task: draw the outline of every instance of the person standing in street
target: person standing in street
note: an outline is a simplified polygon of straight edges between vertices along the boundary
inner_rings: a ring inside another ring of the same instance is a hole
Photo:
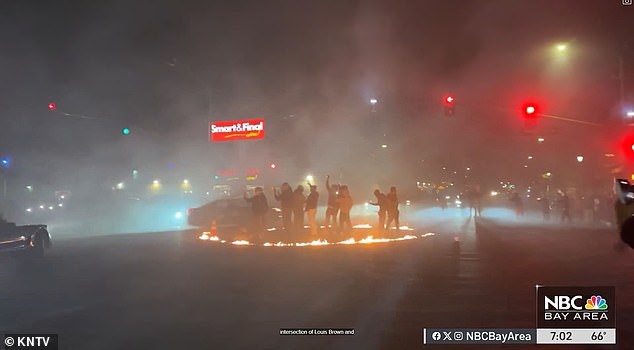
[[[551,205],[550,200],[547,194],[545,194],[540,198],[542,209],[543,217],[544,221],[550,221],[551,213]]]
[[[514,208],[516,215],[518,218],[524,215],[524,206],[521,198],[518,192],[513,192],[509,200],[513,203]]]
[[[375,189],[374,194],[377,199],[376,203],[370,202],[371,205],[378,206],[378,230],[381,234],[385,233],[386,229],[386,224],[387,208],[388,204],[386,195],[383,193],[381,193],[379,189]]]
[[[474,216],[475,209],[473,197],[473,190],[471,186],[472,185],[467,185],[464,191],[460,197],[461,202],[462,201],[463,206],[469,208],[469,216]]]
[[[564,192],[562,190],[560,201],[562,209],[561,220],[562,224],[564,222],[570,223],[571,222],[570,205],[571,205],[569,196]]]
[[[293,221],[296,233],[302,233],[304,226],[304,208],[306,200],[304,193],[304,188],[302,185],[298,185],[296,189],[293,193]]]
[[[475,186],[472,192],[472,198],[473,204],[475,211],[475,216],[480,217],[482,213],[482,205],[483,193],[482,193],[480,185],[475,185]]]
[[[594,196],[592,200],[592,220],[594,224],[599,224],[601,219],[600,215],[601,201],[599,197],[600,196]]]
[[[292,223],[293,201],[293,193],[291,188],[289,184],[285,182],[281,186],[279,193],[274,186],[273,188],[273,192],[276,200],[280,201],[283,225],[288,234],[292,229]]]
[[[253,197],[248,197],[246,190],[244,194],[244,199],[251,204],[253,216],[253,223],[254,233],[260,237],[261,233],[263,233],[265,226],[265,218],[267,213],[269,209],[268,202],[264,193],[262,187],[256,187]]]
[[[337,200],[340,213],[339,216],[339,229],[341,233],[348,233],[352,231],[352,226],[350,216],[350,212],[353,205],[353,201],[350,195],[348,187],[342,184],[339,189],[339,195]]]
[[[386,229],[388,232],[390,226],[394,221],[398,233],[400,230],[400,219],[399,202],[397,194],[396,187],[392,186],[389,193],[386,195],[387,203],[387,222]]]
[[[310,191],[309,195],[306,200],[306,205],[305,210],[307,214],[309,224],[312,236],[317,236],[318,232],[318,228],[315,220],[319,196],[316,185],[310,185]]]
[[[339,210],[338,197],[339,189],[339,185],[330,185],[329,180],[330,176],[326,176],[326,187],[328,194],[325,225],[327,229],[328,228],[336,229],[337,225],[337,218]],[[330,223],[332,219],[332,224]]]

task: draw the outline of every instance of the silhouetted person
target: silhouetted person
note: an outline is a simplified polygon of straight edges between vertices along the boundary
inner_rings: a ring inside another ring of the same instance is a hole
[[[0,215],[0,236],[4,234],[8,234],[14,230],[16,226],[15,223],[10,222],[5,219],[2,214],[1,212]]]
[[[330,185],[329,180],[329,176],[327,176],[326,181],[326,188],[328,192],[328,196],[326,214],[326,219],[325,226],[328,227],[336,228],[337,222],[337,218],[339,210],[338,197],[339,185]],[[331,218],[332,220],[332,227],[331,224]]]
[[[291,188],[288,183],[283,183],[279,193],[274,186],[273,188],[274,196],[276,200],[280,201],[281,210],[284,229],[288,231],[292,230],[292,223],[293,201],[293,193]]]
[[[303,194],[304,188],[302,185],[298,185],[296,189],[293,193],[293,221],[296,232],[299,233],[303,231],[304,225],[304,207],[306,199],[305,195]]]
[[[389,193],[386,195],[387,201],[387,219],[386,230],[390,230],[389,229],[393,221],[394,221],[398,232],[400,230],[400,212],[398,207],[399,205],[399,201],[397,196],[396,187],[392,186]]]
[[[483,194],[479,185],[476,185],[472,191],[471,192],[471,196],[472,204],[474,208],[475,212],[475,216],[481,216],[482,208],[482,204]]]
[[[616,223],[619,228],[620,237],[623,243],[627,244],[630,248],[634,249],[634,204],[626,202],[622,199],[617,199],[614,205],[614,209],[616,216]]]
[[[592,200],[592,219],[595,224],[600,222],[601,218],[601,214],[600,212],[601,206],[601,202],[599,198],[599,196],[595,196]]]
[[[511,195],[510,200],[514,206],[514,210],[515,212],[517,217],[523,216],[524,214],[524,206],[521,198],[517,192],[515,192]]]
[[[311,234],[314,236],[318,234],[318,228],[315,220],[317,208],[318,203],[319,195],[317,191],[317,186],[313,185],[310,185],[310,191],[309,195],[306,200],[305,210],[307,214],[308,220],[310,226]]]
[[[460,197],[460,198],[463,202],[464,205],[463,208],[468,206],[469,210],[469,216],[474,215],[475,207],[474,208],[473,192],[472,187],[468,186]]]
[[[253,224],[254,232],[260,235],[264,231],[265,225],[265,219],[269,209],[268,202],[261,187],[256,187],[254,195],[252,197],[248,197],[246,190],[244,194],[244,199],[251,204],[253,216]]]
[[[385,225],[386,221],[388,203],[387,198],[385,194],[381,193],[379,189],[375,189],[374,194],[377,200],[376,202],[370,202],[369,204],[373,205],[378,206],[378,230],[380,233],[384,233],[386,229]]]
[[[447,200],[445,194],[439,190],[437,190],[436,193],[436,200],[438,201],[441,208],[444,211],[448,206]]]
[[[353,201],[350,195],[349,190],[347,186],[340,186],[338,198],[337,200],[339,207],[340,212],[339,217],[339,224],[340,232],[345,233],[352,231],[352,226],[350,218],[350,212],[353,205]]]
[[[551,208],[550,201],[547,195],[543,195],[541,199],[541,204],[542,208],[543,218],[546,221],[550,221],[551,215]]]
[[[0,234],[4,233],[5,232],[1,232],[6,229],[10,224],[4,217],[2,213],[0,213]]]
[[[570,208],[571,202],[570,204],[570,199],[566,193],[562,191],[560,201],[562,209],[561,218],[561,222],[566,222],[571,223]]]

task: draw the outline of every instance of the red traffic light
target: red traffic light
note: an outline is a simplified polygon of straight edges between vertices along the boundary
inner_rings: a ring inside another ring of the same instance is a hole
[[[634,160],[634,134],[630,134],[625,136],[622,141],[621,148],[622,146],[622,151],[627,160]]]
[[[527,103],[522,106],[522,112],[525,117],[529,117],[532,118],[536,117],[539,109],[536,103]]]
[[[54,103],[49,103],[48,105],[48,109],[52,111],[56,110],[56,104]]]
[[[455,113],[454,107],[455,108],[454,102],[455,100],[453,96],[449,95],[449,96],[444,97],[444,112],[445,116],[453,116]]]

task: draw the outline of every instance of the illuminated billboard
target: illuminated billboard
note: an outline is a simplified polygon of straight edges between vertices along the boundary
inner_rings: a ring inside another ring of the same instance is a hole
[[[210,141],[214,142],[229,141],[242,140],[263,139],[265,134],[264,123],[264,119],[252,119],[250,120],[220,121],[211,122],[209,126],[209,137]]]

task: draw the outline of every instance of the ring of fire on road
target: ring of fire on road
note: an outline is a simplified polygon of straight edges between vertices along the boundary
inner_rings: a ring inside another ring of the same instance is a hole
[[[352,237],[344,240],[330,242],[325,239],[319,239],[308,242],[284,242],[280,241],[276,242],[255,243],[244,240],[227,241],[222,239],[216,235],[212,235],[210,231],[205,231],[197,238],[200,240],[214,242],[222,244],[229,244],[239,246],[252,246],[275,247],[295,247],[316,246],[339,245],[371,244],[374,243],[387,243],[410,240],[428,237],[436,234],[431,232],[422,235],[418,235],[411,233],[399,237],[387,238],[376,238],[372,235],[369,235],[364,238],[356,240]],[[353,228],[362,229],[373,229],[371,225],[364,224],[353,226]],[[408,226],[400,226],[400,231],[414,231],[414,229]],[[272,229],[268,229],[268,231],[274,231],[277,229],[273,228]]]

